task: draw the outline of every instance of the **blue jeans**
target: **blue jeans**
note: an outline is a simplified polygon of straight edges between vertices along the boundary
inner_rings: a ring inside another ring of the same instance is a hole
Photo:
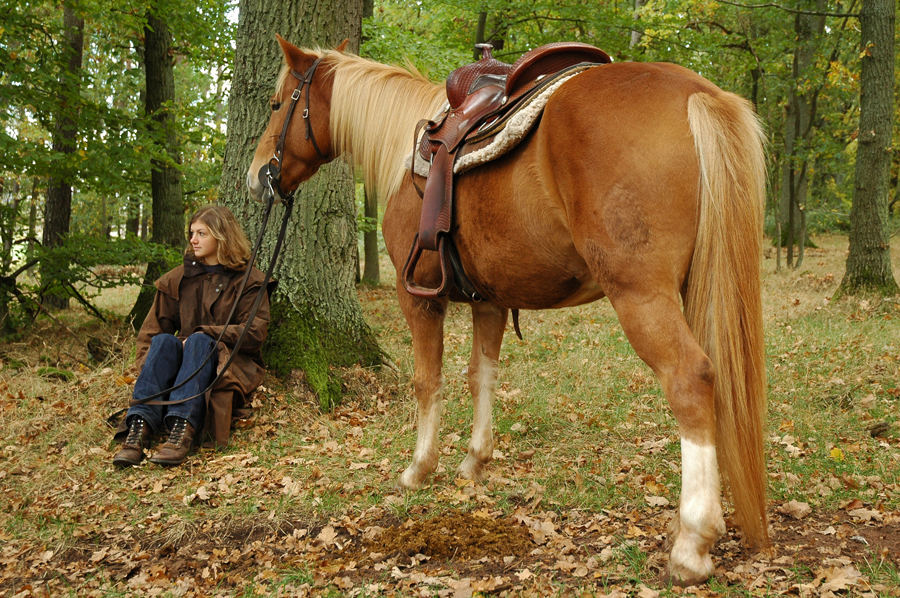
[[[184,343],[171,334],[159,334],[153,337],[146,359],[135,385],[133,395],[135,399],[144,398],[180,383],[196,370],[209,354],[213,353],[196,375],[179,388],[154,400],[177,400],[198,394],[206,388],[215,376],[217,363],[215,339],[203,333],[194,333]],[[131,406],[126,414],[126,422],[130,424],[130,417],[139,415],[144,419],[155,434],[159,435],[172,425],[171,419],[177,417],[186,419],[197,432],[202,428],[206,409],[205,396],[199,396],[182,403],[169,406],[140,404]]]

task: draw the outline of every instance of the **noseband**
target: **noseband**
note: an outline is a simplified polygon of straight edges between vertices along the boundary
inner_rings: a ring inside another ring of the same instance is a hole
[[[283,155],[287,132],[296,106],[302,95],[305,86],[306,92],[305,108],[301,114],[306,126],[306,134],[305,138],[311,142],[318,156],[326,161],[328,156],[322,152],[315,138],[310,120],[310,100],[312,80],[317,69],[324,56],[319,56],[303,75],[293,69],[289,72],[298,80],[298,84],[291,95],[291,100],[273,156],[266,165],[262,167],[258,175],[259,180],[273,192],[277,191],[278,195],[284,200],[293,197],[293,192],[285,193],[280,187]]]

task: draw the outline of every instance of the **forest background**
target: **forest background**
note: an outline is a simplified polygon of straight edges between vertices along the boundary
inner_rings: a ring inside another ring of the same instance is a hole
[[[144,467],[122,474],[108,464],[113,449],[101,420],[127,400],[133,336],[118,324],[134,301],[135,287],[180,257],[187,213],[216,200],[240,209],[252,236],[261,206],[224,198],[228,137],[242,122],[228,115],[240,68],[238,3],[158,0],[118,5],[90,0],[0,0],[0,413],[0,592],[99,595],[196,592],[253,595],[360,592],[437,593],[464,595],[525,586],[522,595],[591,591],[673,595],[657,576],[665,567],[663,540],[679,487],[675,427],[652,373],[632,353],[607,302],[523,317],[526,343],[507,342],[496,412],[497,452],[491,478],[483,485],[453,479],[454,460],[465,452],[470,409],[463,372],[467,358],[464,309],[451,310],[447,336],[447,398],[441,468],[432,487],[406,495],[390,491],[414,447],[409,338],[389,285],[349,289],[398,369],[349,367],[336,384],[346,401],[323,416],[311,374],[268,381],[256,398],[257,417],[236,427],[234,444],[222,453],[204,453],[176,470]],[[798,594],[896,595],[900,589],[897,405],[897,299],[832,301],[846,255],[859,138],[861,66],[874,48],[860,45],[860,1],[733,2],[431,1],[382,1],[364,7],[359,52],[380,62],[410,63],[436,81],[473,57],[472,42],[489,39],[505,62],[546,41],[579,40],[602,47],[617,61],[673,60],[754,101],[770,140],[764,268],[771,434],[767,439],[774,549],[770,556],[747,553],[733,530],[719,545],[717,577],[707,594]],[[353,251],[371,245],[377,216],[356,184],[347,228]],[[254,43],[274,49],[259,103],[264,115],[278,65],[275,32],[302,45],[317,43],[301,18],[296,28],[269,30]],[[421,554],[413,530],[430,541],[474,521],[470,542],[488,552],[459,553],[467,544],[448,544],[446,554]],[[896,249],[900,156],[893,151],[881,215]],[[344,259],[311,255],[303,267],[318,272]],[[493,544],[477,535],[485,518],[499,520]],[[318,1],[320,12],[338,12],[356,2]],[[77,308],[57,312],[54,295]],[[84,310],[111,323],[85,322]],[[177,197],[173,210],[158,198]]]
[[[54,288],[80,282],[100,287],[134,281],[144,274],[133,270],[98,273],[93,266],[103,263],[133,264],[161,259],[160,250],[132,240],[151,240],[179,249],[183,242],[183,215],[218,198],[225,149],[227,110],[234,64],[238,6],[206,0],[168,5],[166,0],[123,7],[87,0],[54,3],[4,0],[0,6],[0,230],[0,273],[5,277],[0,297],[4,333],[17,330],[17,313],[7,313],[13,296],[73,295],[74,287]],[[552,41],[575,40],[598,45],[616,60],[671,61],[695,70],[722,87],[751,99],[764,123],[770,140],[770,187],[765,230],[776,245],[784,246],[785,267],[799,267],[815,233],[849,231],[859,119],[861,61],[869,49],[860,47],[860,1],[805,0],[754,5],[722,0],[629,0],[625,2],[396,1],[385,0],[366,7],[360,54],[385,63],[410,63],[436,81],[472,58],[475,40],[493,41],[497,58],[511,62],[528,49]],[[154,214],[151,172],[177,170],[181,206]],[[149,35],[166,36],[173,88],[161,96],[146,67],[152,64]],[[891,154],[887,223],[889,237],[895,230],[900,181],[900,151]],[[360,191],[358,225],[362,232],[376,228],[377,212],[364,213]],[[177,218],[167,237],[154,234],[154,223],[166,216]],[[41,284],[27,285],[28,270],[41,262]],[[91,287],[80,286],[75,298],[88,304]],[[60,188],[70,188],[65,211],[60,212]],[[63,242],[64,248],[40,255],[39,239],[46,249]],[[54,270],[66,271],[61,283]]]

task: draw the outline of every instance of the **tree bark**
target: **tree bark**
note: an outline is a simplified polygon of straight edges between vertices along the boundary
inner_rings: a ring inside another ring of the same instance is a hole
[[[324,409],[340,400],[340,382],[331,367],[360,363],[371,366],[380,362],[382,354],[371,330],[364,321],[355,290],[357,233],[352,170],[340,159],[321,168],[318,174],[298,189],[294,215],[288,229],[285,245],[274,275],[280,282],[272,303],[272,323],[263,353],[268,367],[279,375],[301,369]],[[333,47],[347,37],[354,52],[359,47],[363,0],[334,0],[315,2],[311,0],[241,0],[234,70],[230,100],[224,170],[220,189],[221,201],[234,211],[252,239],[258,234],[263,207],[250,199],[245,182],[247,169],[252,159],[258,135],[263,131],[269,116],[269,101],[283,58],[273,34],[278,33],[299,45]],[[264,270],[269,266],[283,208],[275,208],[261,251],[259,267]]]
[[[790,91],[785,114],[783,134],[785,155],[782,170],[782,194],[780,215],[787,254],[787,266],[798,268],[802,260],[805,237],[805,220],[804,213],[808,189],[808,159],[806,155],[815,117],[816,107],[815,101],[816,93],[808,84],[815,66],[817,44],[824,30],[825,18],[818,15],[796,14],[795,19],[795,30],[797,41],[793,55],[792,72],[793,86]],[[824,7],[823,0],[815,0],[809,8],[821,12]],[[794,254],[795,245],[798,249],[798,258],[795,263]]]
[[[140,232],[141,209],[140,198],[136,195],[129,195],[126,201],[126,219],[125,228],[127,237],[138,237]]]
[[[48,248],[60,245],[69,231],[71,213],[72,187],[76,171],[69,158],[76,152],[77,130],[77,114],[80,89],[84,39],[84,20],[69,3],[64,3],[63,10],[64,39],[61,45],[64,63],[58,83],[59,100],[52,137],[52,150],[62,158],[50,177],[45,208],[42,244]],[[52,292],[44,298],[44,306],[61,309],[69,306],[66,295]],[[44,269],[42,273],[42,285],[52,289],[57,283],[55,274]]]
[[[4,210],[0,214],[0,275],[5,274],[9,269],[15,260],[14,255],[15,238],[19,227],[19,215],[21,200],[20,194],[21,186],[19,179],[12,179],[12,190],[6,190],[4,178],[0,178],[0,199],[5,205],[0,206]]]
[[[380,281],[379,254],[378,245],[378,203],[376,193],[366,191],[364,197],[364,215],[371,226],[363,233],[364,251],[364,269],[362,278],[367,284],[377,285]]]
[[[175,100],[174,63],[170,30],[161,15],[156,14],[156,7],[151,7],[145,29],[144,61],[146,86],[145,93],[145,112],[149,119],[157,157],[151,160],[152,226],[151,242],[180,249],[185,245],[184,210],[180,170],[181,156],[176,131],[175,119],[170,106]],[[169,269],[170,265],[163,261],[148,263],[143,286],[129,317],[134,328],[139,328],[150,308],[155,294],[154,281]]]
[[[485,43],[486,31],[487,11],[479,11],[476,29],[473,46],[473,59],[476,61],[480,59],[482,55],[482,51],[474,47],[477,44]]]
[[[890,190],[891,149],[894,101],[894,51],[895,9],[894,0],[863,0],[860,16],[861,28],[860,120],[855,173],[855,186],[850,218],[851,230],[846,270],[838,294],[851,294],[863,291],[872,291],[886,295],[898,294],[898,286],[891,269],[887,206]]]
[[[31,199],[29,207],[28,219],[27,228],[28,226],[27,239],[26,262],[31,260],[34,256],[35,251],[37,224],[37,216],[39,199],[38,184],[38,177],[32,177],[32,186]]]
[[[636,25],[631,31],[630,35],[629,48],[632,49],[639,45],[643,37],[643,31],[636,28],[638,23],[640,22],[640,11],[646,3],[646,0],[634,0],[633,4],[634,8],[633,14]]]

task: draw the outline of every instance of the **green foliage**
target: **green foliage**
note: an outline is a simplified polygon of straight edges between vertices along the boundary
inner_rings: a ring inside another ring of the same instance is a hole
[[[163,261],[173,266],[180,260],[180,253],[167,247],[142,241],[136,238],[111,240],[81,235],[69,235],[61,245],[49,249],[35,244],[33,258],[14,270],[10,262],[5,261],[0,276],[0,336],[6,336],[23,327],[41,311],[40,305],[45,296],[73,297],[97,317],[103,316],[90,302],[105,289],[125,285],[140,285],[143,279],[143,264],[149,261]],[[47,274],[41,284],[29,278],[29,267],[40,263],[42,271]]]
[[[695,70],[723,88],[753,100],[769,135],[771,196],[775,198],[780,193],[782,168],[789,163],[806,172],[810,185],[805,207],[810,231],[845,230],[853,191],[855,144],[859,105],[859,25],[853,14],[860,9],[857,0],[829,0],[824,3],[796,0],[784,5],[764,4],[751,8],[706,0],[649,0],[636,11],[632,2],[535,1],[527,5],[509,0],[421,0],[416,3],[381,0],[365,24],[362,53],[380,61],[402,64],[408,60],[434,80],[443,79],[453,69],[471,60],[480,16],[484,22],[484,39],[493,41],[497,58],[511,63],[525,51],[547,42],[569,40],[588,42],[606,50],[615,60],[671,61]],[[812,98],[817,112],[789,157],[785,150],[786,106],[792,93]],[[822,32],[799,42],[796,27],[799,11],[805,11],[823,23]],[[811,55],[808,68],[797,71],[792,57],[800,42]],[[895,157],[894,172],[900,171],[900,157]]]
[[[149,10],[165,15],[173,37],[177,101],[166,108],[175,114],[175,134],[182,149],[184,186],[189,210],[215,199],[225,142],[226,92],[231,75],[235,24],[226,17],[236,3],[198,0],[187,5],[169,0],[145,0],[124,8],[95,0],[80,0],[70,3],[85,20],[84,47],[79,96],[66,98],[61,92],[60,79],[66,76],[64,57],[60,50],[63,33],[60,7],[44,0],[0,0],[0,65],[0,179],[20,182],[22,188],[31,188],[33,180],[42,194],[49,176],[62,176],[73,183],[72,230],[82,233],[124,237],[125,220],[150,212],[150,169],[152,160],[170,161],[159,141],[164,134],[144,113],[143,95],[142,38]],[[55,120],[65,113],[74,117],[77,123],[76,152],[62,155],[50,147]]]
[[[395,5],[385,3],[377,8],[375,16],[367,20],[363,23],[361,54],[380,62],[395,64],[412,64],[422,73],[432,79],[438,80],[444,78],[453,70],[468,60],[470,53],[464,49],[465,44],[458,40],[456,44],[451,44],[451,38],[434,38],[427,34],[428,28],[435,21],[433,13],[416,11],[419,18],[412,19],[401,25],[410,17],[407,5],[399,3]]]
[[[143,276],[142,264],[149,262],[165,262],[170,269],[181,261],[181,253],[171,248],[133,238],[111,240],[81,235],[70,235],[60,246],[49,248],[39,248],[37,255],[42,267],[42,272],[48,272],[52,278],[61,280],[66,287],[73,285],[86,289],[93,295],[104,289],[129,284],[141,284]],[[55,287],[43,289],[48,293],[65,293],[64,289]]]

